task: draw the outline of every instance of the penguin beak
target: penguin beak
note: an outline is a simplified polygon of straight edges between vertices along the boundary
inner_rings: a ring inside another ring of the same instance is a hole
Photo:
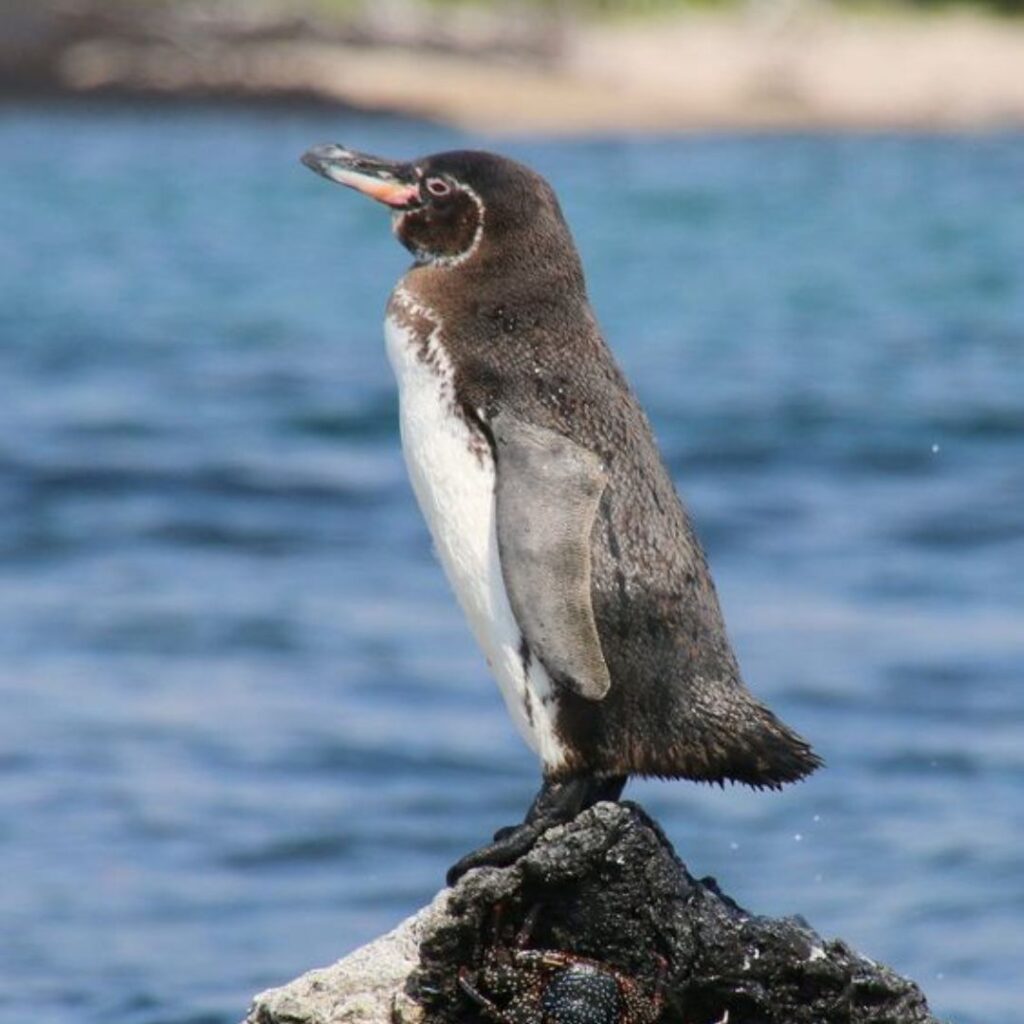
[[[395,208],[407,208],[420,202],[420,192],[414,166],[408,163],[398,163],[350,150],[335,144],[326,144],[313,147],[301,156],[301,162],[315,172],[332,181],[353,188],[378,201]]]

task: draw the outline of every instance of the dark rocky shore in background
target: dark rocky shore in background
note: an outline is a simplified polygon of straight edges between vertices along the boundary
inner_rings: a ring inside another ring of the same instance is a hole
[[[311,5],[237,0],[148,0],[144,3],[127,0],[0,0],[0,95],[52,94],[112,94],[147,97],[277,98],[284,97],[339,101],[331,86],[303,68],[303,58],[332,52],[341,63],[351,54],[365,55],[367,51],[411,52],[508,64],[549,65],[558,58],[561,36],[557,19],[540,13],[462,9],[443,11],[405,0],[388,0],[355,8],[350,15],[329,17]]]
[[[526,916],[533,911],[537,918],[526,948],[576,953],[635,979],[642,992],[652,993],[663,961],[666,1001],[662,1020],[671,1024],[938,1024],[917,985],[854,951],[841,940],[824,940],[800,917],[773,919],[750,914],[726,895],[712,878],[697,880],[686,870],[657,826],[636,804],[599,804],[566,826],[550,831],[531,852],[510,868],[474,871],[395,931],[332,966],[255,997],[246,1024],[332,1024],[357,1020],[366,1024],[460,1024],[481,1019],[480,1009],[458,986],[460,968],[477,980],[490,948],[512,946]],[[513,993],[490,993],[501,1008]],[[498,934],[494,935],[495,908],[501,906]]]
[[[542,9],[533,4],[455,5],[399,0],[374,0],[332,16],[304,0],[0,0],[0,97],[42,95],[267,101],[296,99],[431,119],[476,131],[537,134],[635,134],[709,130],[953,130],[1024,125],[1024,24],[963,11],[927,15],[896,11],[874,16],[801,0],[619,20],[588,20],[569,16],[570,4]]]

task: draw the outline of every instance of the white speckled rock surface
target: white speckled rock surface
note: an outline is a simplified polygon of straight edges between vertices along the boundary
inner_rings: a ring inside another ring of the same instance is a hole
[[[246,1017],[246,1024],[380,1024],[394,1020],[414,1024],[422,1017],[422,1009],[404,993],[406,980],[419,961],[419,948],[423,935],[433,929],[445,914],[451,890],[443,890],[425,907],[389,932],[328,967],[312,970],[283,986],[266,990],[256,995]]]

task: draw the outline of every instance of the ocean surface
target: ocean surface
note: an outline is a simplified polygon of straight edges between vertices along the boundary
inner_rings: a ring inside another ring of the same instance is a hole
[[[330,140],[401,157],[464,144],[498,147],[538,167],[557,187],[583,255],[594,303],[613,347],[650,413],[666,458],[706,544],[734,642],[750,686],[816,745],[829,767],[780,795],[649,781],[627,791],[661,820],[683,859],[757,913],[797,914],[920,982],[938,1016],[963,1024],[1019,1021],[1024,1003],[1024,136],[700,137],[674,140],[545,142],[471,139],[424,124],[319,111],[33,104],[0,107],[0,1020],[38,1024],[231,1024],[255,992],[334,959],[391,926],[433,896],[450,862],[523,813],[538,783],[536,762],[515,733],[434,558],[404,473],[380,325],[387,294],[407,263],[381,208],[313,176],[296,162],[307,145]]]

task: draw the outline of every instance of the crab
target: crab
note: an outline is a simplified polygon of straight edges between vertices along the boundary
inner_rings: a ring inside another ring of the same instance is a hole
[[[604,963],[563,951],[526,948],[540,908],[535,907],[530,911],[511,948],[497,942],[486,951],[480,970],[472,981],[470,968],[461,967],[458,980],[461,989],[482,1011],[484,1016],[497,1024],[655,1024],[664,1005],[664,980],[668,964],[662,956],[652,954],[658,970],[651,992],[645,991],[637,981]],[[499,935],[500,907],[495,912],[494,935]]]

